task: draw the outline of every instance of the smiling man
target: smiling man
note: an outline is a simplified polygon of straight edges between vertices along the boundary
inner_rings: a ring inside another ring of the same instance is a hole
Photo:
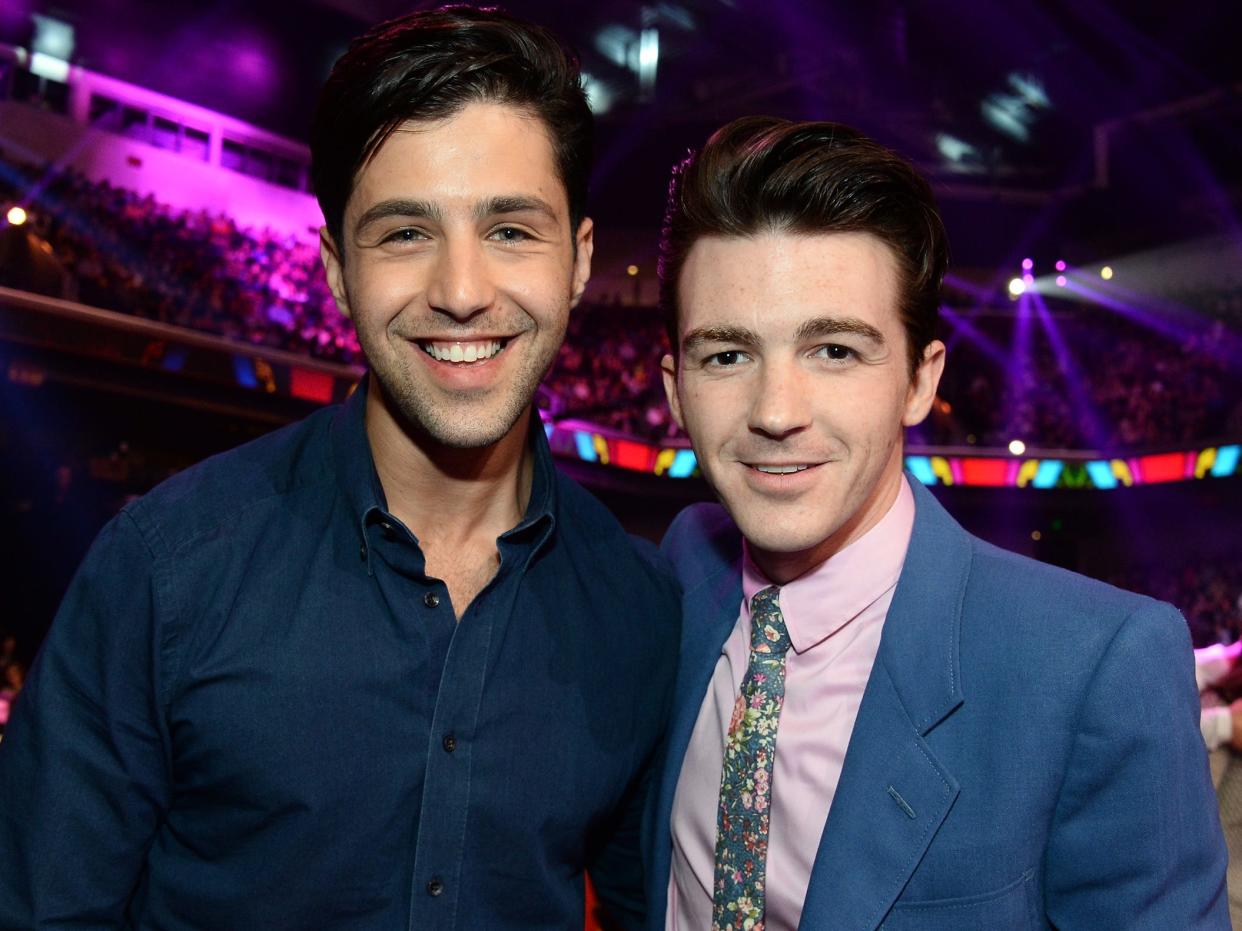
[[[651,929],[810,929],[1226,928],[1223,844],[1197,724],[1197,704],[1187,627],[1173,608],[996,549],[968,534],[903,469],[903,430],[926,417],[945,363],[945,348],[934,336],[948,248],[928,184],[901,158],[845,126],[749,117],[724,127],[674,173],[660,273],[673,353],[662,361],[668,399],[723,507],[699,505],[681,514],[663,544],[684,586],[683,645],[666,763],[652,807]]]
[[[548,32],[497,13],[455,8],[396,19],[356,41],[336,66],[321,97],[311,141],[315,186],[325,217],[322,254],[336,302],[355,323],[371,372],[348,403],[189,470],[125,509],[101,534],[67,594],[0,749],[0,926],[243,929],[582,929],[586,870],[617,926],[643,920],[637,820],[671,693],[679,612],[676,590],[595,500],[556,472],[532,400],[589,277],[593,224],[584,214],[592,125],[575,62]]]

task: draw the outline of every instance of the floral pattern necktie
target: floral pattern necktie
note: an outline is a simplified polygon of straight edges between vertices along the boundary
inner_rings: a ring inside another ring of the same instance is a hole
[[[791,643],[779,603],[779,587],[773,586],[756,593],[751,602],[751,644],[748,665],[734,708],[726,740],[719,798],[713,894],[713,931],[732,929],[763,931],[765,920],[765,889],[772,777],[778,725],[784,699],[786,655]]]

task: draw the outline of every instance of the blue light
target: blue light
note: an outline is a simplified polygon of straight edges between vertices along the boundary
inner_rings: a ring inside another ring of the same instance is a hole
[[[234,373],[238,384],[246,388],[255,389],[259,386],[255,373],[252,358],[245,356],[233,356]]]
[[[1047,489],[1055,486],[1060,477],[1064,464],[1061,460],[1048,459],[1041,461],[1031,483],[1034,488]]]
[[[1110,462],[1096,460],[1085,463],[1088,473],[1094,485],[1101,489],[1111,489],[1117,487],[1118,481],[1112,470]]]
[[[595,462],[598,458],[592,434],[585,431],[574,430],[574,438],[579,458],[588,462]]]
[[[1242,445],[1234,445],[1218,447],[1214,462],[1210,472],[1214,477],[1223,477],[1233,474],[1237,471]]]
[[[677,451],[673,461],[668,470],[667,474],[672,478],[690,478],[698,465],[693,449],[682,449]]]
[[[905,460],[906,468],[913,474],[916,479],[926,486],[932,486],[938,484],[938,479],[931,465],[929,457],[923,456],[907,456]]]
[[[161,361],[160,365],[164,370],[174,372],[180,372],[184,367],[188,354],[185,348],[175,347],[168,350]]]

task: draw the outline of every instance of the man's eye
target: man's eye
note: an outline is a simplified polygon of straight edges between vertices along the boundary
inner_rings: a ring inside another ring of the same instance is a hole
[[[713,354],[705,360],[711,365],[724,367],[733,366],[747,360],[748,356],[744,352],[737,350],[729,350]]]
[[[413,228],[400,228],[388,234],[384,238],[383,242],[406,243],[411,243],[425,238],[420,230]]]
[[[848,347],[836,344],[829,344],[821,347],[818,351],[827,358],[833,361],[846,361],[856,356],[855,350]]]
[[[493,238],[503,242],[512,243],[523,242],[529,238],[528,234],[523,230],[514,227],[506,226],[497,229],[491,234]]]

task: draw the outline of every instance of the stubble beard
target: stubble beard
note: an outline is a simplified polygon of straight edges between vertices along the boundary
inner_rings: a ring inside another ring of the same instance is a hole
[[[558,342],[543,353],[543,357],[529,359],[509,382],[482,396],[475,392],[455,392],[433,387],[421,390],[408,365],[392,358],[378,364],[371,362],[371,369],[390,409],[412,436],[423,437],[444,448],[462,450],[487,448],[499,442],[509,434],[530,405],[539,385],[555,358]],[[363,346],[368,360],[385,359]]]

